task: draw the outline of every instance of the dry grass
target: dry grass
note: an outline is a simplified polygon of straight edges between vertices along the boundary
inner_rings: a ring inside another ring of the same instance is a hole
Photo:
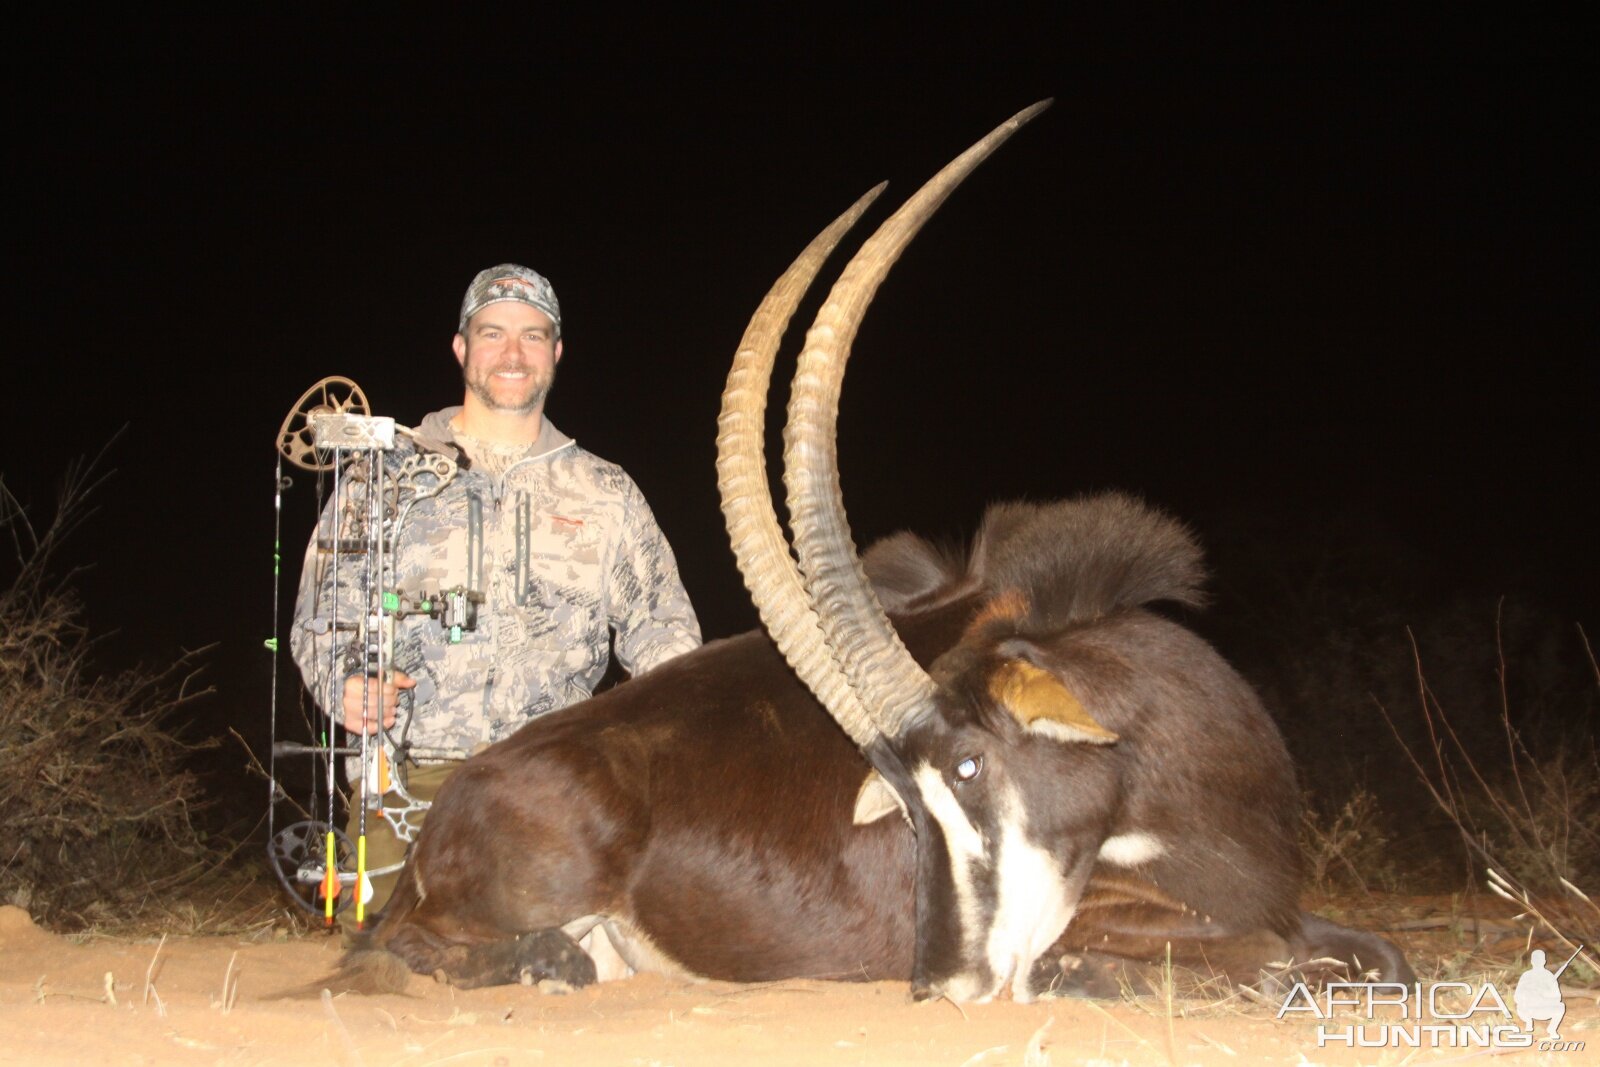
[[[1520,908],[1517,918],[1531,939],[1553,940],[1573,951],[1600,941],[1600,908],[1579,885],[1600,876],[1600,762],[1592,730],[1575,723],[1537,753],[1520,728],[1508,695],[1509,670],[1496,622],[1502,751],[1490,753],[1468,743],[1429,684],[1413,638],[1416,689],[1427,740],[1425,747],[1408,743],[1385,707],[1378,705],[1405,756],[1431,800],[1457,831],[1460,848],[1474,870],[1481,871],[1489,891]],[[1592,951],[1579,954],[1565,980],[1590,984],[1600,978],[1600,968]],[[1598,689],[1600,671],[1585,632],[1578,630]]]

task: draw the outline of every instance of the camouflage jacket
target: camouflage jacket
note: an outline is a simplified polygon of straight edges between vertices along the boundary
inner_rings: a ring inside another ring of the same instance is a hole
[[[415,746],[421,759],[460,756],[508,736],[534,717],[587,698],[608,667],[611,630],[620,664],[635,675],[700,644],[699,627],[669,547],[638,487],[620,467],[588,453],[547,421],[532,452],[495,477],[464,464],[435,495],[419,499],[405,512],[383,589],[398,592],[402,613],[458,587],[482,593],[474,624],[454,638],[442,621],[420,612],[395,619],[392,664],[417,682],[402,702],[396,737]],[[292,653],[310,690],[324,708],[338,709],[345,677],[366,670],[356,630],[366,613],[361,554],[341,555],[336,577],[333,553],[317,548],[331,543],[337,500],[330,500],[307,550],[291,636]],[[360,539],[365,528],[366,482],[361,470],[348,471],[338,537]],[[424,438],[454,447],[449,421],[458,408],[429,414],[418,431]],[[404,438],[384,458],[391,472],[418,449]]]

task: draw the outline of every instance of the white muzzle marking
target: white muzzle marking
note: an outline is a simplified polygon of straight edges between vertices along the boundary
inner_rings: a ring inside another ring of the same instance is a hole
[[[997,980],[996,993],[1010,980],[1014,999],[1023,1002],[1033,999],[1029,981],[1032,964],[1061,934],[1073,915],[1075,901],[1069,901],[1064,870],[1054,855],[1029,840],[1026,814],[1015,791],[1009,789],[1001,816],[1001,833],[996,868],[997,908],[987,941],[987,958]]]

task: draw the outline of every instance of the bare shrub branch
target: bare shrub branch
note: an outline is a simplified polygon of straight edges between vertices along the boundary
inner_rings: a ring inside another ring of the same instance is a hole
[[[1570,948],[1597,942],[1599,911],[1577,884],[1600,876],[1600,765],[1592,730],[1570,721],[1551,743],[1533,748],[1513,711],[1508,681],[1510,670],[1498,611],[1494,640],[1500,698],[1498,731],[1503,739],[1502,767],[1482,763],[1427,683],[1421,651],[1411,634],[1418,704],[1427,740],[1425,751],[1408,742],[1386,706],[1374,700],[1400,750],[1435,805],[1455,827],[1476,871],[1486,872],[1490,891],[1521,906],[1525,918],[1543,927]],[[1580,627],[1579,634],[1593,667],[1593,654]]]
[[[89,658],[95,644],[79,621],[80,605],[71,587],[71,572],[59,577],[54,566],[62,542],[93,513],[88,500],[110,474],[98,470],[98,458],[69,467],[53,517],[41,529],[0,479],[0,520],[16,553],[16,572],[0,595],[0,858],[0,902],[22,905],[40,922],[71,927],[126,921],[159,897],[215,868],[219,854],[192,821],[202,790],[184,761],[198,747],[180,740],[170,728],[177,711],[212,691],[195,683],[206,648],[185,654],[162,671],[137,670],[110,677],[96,673]]]

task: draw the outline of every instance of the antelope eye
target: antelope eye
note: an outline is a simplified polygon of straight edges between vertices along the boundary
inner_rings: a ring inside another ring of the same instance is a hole
[[[983,763],[981,756],[970,756],[957,763],[954,770],[955,776],[958,782],[967,782],[976,778],[981,772]]]

